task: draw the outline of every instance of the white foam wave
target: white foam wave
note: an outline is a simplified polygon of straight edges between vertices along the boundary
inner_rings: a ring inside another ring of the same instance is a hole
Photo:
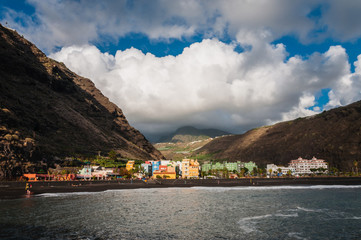
[[[312,209],[301,207],[297,207],[298,210],[306,212],[323,212],[328,210],[326,209]]]
[[[98,194],[101,192],[68,192],[64,193],[46,193],[35,195],[37,197],[65,197],[70,196],[85,195],[89,195]]]
[[[176,187],[172,188],[146,188],[126,189],[110,189],[102,191],[92,192],[75,192],[55,193],[45,193],[36,195],[34,196],[41,197],[61,197],[79,195],[89,195],[106,193],[119,192],[146,192],[150,193],[161,192],[176,190],[182,190],[191,189],[189,188]]]
[[[300,239],[305,240],[309,238],[302,237],[301,234],[302,233],[295,232],[290,232],[289,234],[288,232],[288,237],[296,239]]]
[[[273,216],[280,217],[286,217],[284,218],[289,217],[298,217],[298,213],[288,214],[276,213],[278,214],[276,214]]]
[[[281,218],[298,217],[298,215],[297,213],[291,214],[287,214],[277,213],[275,214],[267,214],[258,216],[248,217],[241,218],[238,222],[238,223],[240,226],[240,227],[244,232],[249,233],[256,231],[258,231],[256,227],[257,222],[264,219],[269,218]]]
[[[361,188],[361,185],[315,185],[301,186],[286,185],[282,186],[246,186],[226,187],[191,187],[192,189],[196,189],[214,191],[220,191],[241,190],[263,190],[261,191],[268,190],[284,190],[291,189],[289,190],[296,189],[347,189],[357,189]]]
[[[255,221],[271,217],[274,216],[271,214],[267,214],[265,215],[249,217],[246,217],[239,220],[238,223],[240,226],[240,227],[244,232],[249,233],[256,231],[257,231],[257,229],[255,225],[256,224]]]

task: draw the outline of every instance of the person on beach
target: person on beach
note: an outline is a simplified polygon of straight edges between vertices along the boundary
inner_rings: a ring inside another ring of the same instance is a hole
[[[26,185],[25,189],[27,194],[30,195],[31,193],[30,188],[31,190],[32,185],[31,185],[28,183],[26,183]]]

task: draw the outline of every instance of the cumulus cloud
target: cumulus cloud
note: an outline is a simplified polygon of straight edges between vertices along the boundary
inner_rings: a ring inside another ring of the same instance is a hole
[[[16,12],[9,9],[3,9],[1,21],[7,21],[12,26],[47,52],[52,52],[53,48],[78,44],[98,43],[105,38],[116,42],[119,37],[124,37],[131,33],[139,33],[157,41],[188,38],[197,35],[207,38],[229,36],[232,40],[241,32],[268,30],[270,42],[286,35],[293,35],[299,38],[302,42],[307,43],[317,40],[333,37],[342,41],[352,40],[361,36],[360,17],[361,4],[357,1],[319,0],[312,1],[296,0],[253,1],[243,0],[230,0],[226,2],[217,0],[204,1],[196,0],[181,0],[177,1],[159,0],[118,1],[106,0],[101,1],[41,0],[28,0],[28,4],[34,5],[35,13],[29,17],[22,12]],[[320,9],[320,16],[313,17],[312,14],[316,9]]]
[[[329,89],[329,100],[326,109],[347,104],[360,99],[361,79],[361,57],[354,63],[355,71],[351,73],[346,50],[340,46],[332,46],[325,52],[316,52],[308,56],[295,56],[288,58],[286,46],[282,44],[270,44],[275,40],[287,35],[295,36],[300,42],[307,43],[331,38],[341,41],[350,41],[361,37],[360,16],[361,4],[355,1],[319,0],[310,1],[298,0],[251,1],[247,0],[210,1],[192,0],[169,1],[165,0],[114,1],[58,0],[27,0],[36,9],[32,16],[2,8],[2,21],[6,21],[45,51],[50,52],[62,48],[50,56],[63,62],[72,70],[91,79],[102,92],[123,109],[130,122],[145,133],[168,131],[185,124],[206,127],[216,127],[238,133],[253,127],[313,114],[323,109],[316,106],[315,94],[325,88]],[[94,45],[104,40],[116,42],[131,33],[143,34],[153,41],[167,41],[171,39],[189,39],[197,35],[206,39],[201,42],[192,44],[177,56],[156,57],[150,53],[145,54],[134,47],[114,54],[103,53]],[[239,46],[245,51],[240,53],[234,50]],[[218,39],[231,39],[227,44]]]
[[[352,74],[345,49],[340,46],[333,46],[325,53],[315,53],[306,59],[298,56],[287,59],[286,47],[281,44],[273,45],[261,40],[246,51],[239,53],[234,50],[235,44],[226,44],[216,39],[206,39],[187,48],[178,56],[157,57],[149,53],[145,54],[134,48],[116,52],[115,56],[100,52],[95,46],[87,45],[66,47],[50,56],[64,63],[74,71],[93,80],[98,88],[115,103],[121,107],[131,123],[146,133],[168,131],[185,124],[208,127],[217,127],[234,132],[240,132],[256,126],[313,114],[318,112],[308,109],[315,104],[315,93],[324,88],[330,88],[331,105],[344,104],[360,99],[360,92],[352,90],[360,84],[360,61],[356,62],[356,73]]]

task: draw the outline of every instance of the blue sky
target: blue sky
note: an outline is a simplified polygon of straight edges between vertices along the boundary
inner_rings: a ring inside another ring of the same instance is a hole
[[[340,1],[335,0],[293,1],[284,0],[258,1],[235,0],[223,1],[212,0],[208,1],[190,0],[171,1],[167,0],[109,1],[32,0],[24,1],[2,0],[0,7],[0,21],[2,25],[15,29],[35,44],[50,57],[63,62],[73,71],[91,79],[101,91],[122,109],[130,122],[149,137],[160,135],[184,125],[219,128],[235,133],[241,133],[253,127],[315,114],[324,110],[348,104],[360,100],[360,79],[361,65],[358,61],[361,45],[361,3],[352,0]]]

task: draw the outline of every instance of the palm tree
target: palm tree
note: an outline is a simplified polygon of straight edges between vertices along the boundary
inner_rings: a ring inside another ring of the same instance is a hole
[[[250,173],[254,176],[257,176],[258,170],[256,167],[253,167],[252,173]]]
[[[353,164],[355,168],[356,174],[358,177],[358,161],[355,160],[354,159]]]

